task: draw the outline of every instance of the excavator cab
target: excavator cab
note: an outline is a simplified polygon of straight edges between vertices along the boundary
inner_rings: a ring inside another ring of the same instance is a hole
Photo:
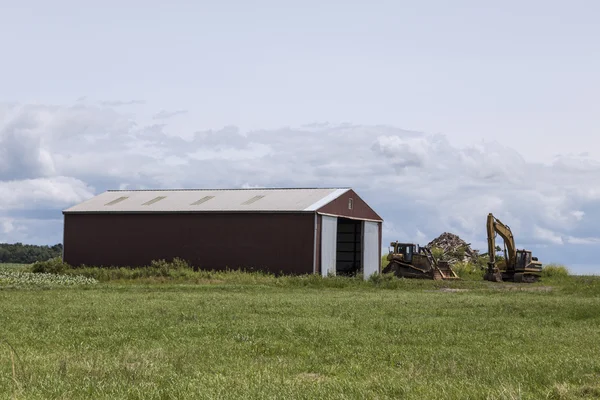
[[[540,272],[542,269],[542,264],[539,262],[537,257],[532,257],[532,252],[527,250],[516,250],[516,261],[515,270],[518,272],[524,272],[522,271],[530,272]]]

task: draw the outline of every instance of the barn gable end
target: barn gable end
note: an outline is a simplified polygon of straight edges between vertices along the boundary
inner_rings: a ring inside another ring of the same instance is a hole
[[[318,209],[318,212],[322,214],[328,214],[346,217],[353,218],[377,221],[382,221],[382,219],[355,191],[350,189],[332,201]]]

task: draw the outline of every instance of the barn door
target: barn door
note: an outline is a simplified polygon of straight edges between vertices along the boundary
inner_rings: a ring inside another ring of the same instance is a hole
[[[321,225],[321,273],[324,278],[329,274],[334,275],[336,274],[336,262],[337,228],[337,217],[332,217],[323,215]]]
[[[364,221],[363,230],[363,267],[364,279],[367,280],[373,273],[379,273],[379,269],[381,261],[381,253],[379,243],[379,231],[377,222]]]

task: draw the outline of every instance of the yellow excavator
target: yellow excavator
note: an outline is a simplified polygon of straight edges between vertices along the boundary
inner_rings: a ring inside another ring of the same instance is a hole
[[[532,257],[532,252],[528,250],[516,248],[514,237],[509,227],[489,213],[487,219],[488,256],[489,255],[488,269],[484,277],[485,280],[497,282],[506,281],[532,283],[538,281],[541,275],[542,267],[542,263],[538,261],[538,257]],[[505,261],[496,261],[496,248],[495,239],[496,233],[504,240],[504,249]]]

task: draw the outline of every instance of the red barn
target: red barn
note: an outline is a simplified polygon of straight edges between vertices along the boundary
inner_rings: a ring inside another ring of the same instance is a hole
[[[64,217],[64,261],[72,265],[117,266],[147,266],[152,260],[181,258],[201,269],[237,269],[241,268],[288,274],[305,274],[312,273],[346,275],[362,270],[366,277],[381,271],[382,218],[350,188],[159,190],[110,190],[63,211]]]

